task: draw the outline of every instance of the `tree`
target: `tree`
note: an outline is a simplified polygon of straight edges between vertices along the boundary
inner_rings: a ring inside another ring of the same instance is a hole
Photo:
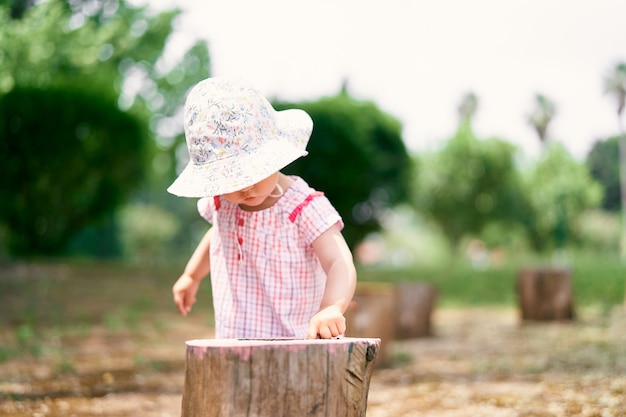
[[[620,244],[620,251],[623,262],[626,262],[626,131],[624,127],[623,117],[626,100],[626,62],[622,62],[617,64],[605,77],[604,82],[604,87],[605,93],[610,95],[615,99],[617,106],[616,112],[620,135],[619,146],[619,157],[620,186],[622,219],[622,226]]]
[[[500,139],[479,140],[474,134],[468,122],[462,122],[454,136],[447,141],[443,149],[433,154],[425,154],[419,160],[420,174],[415,193],[415,203],[419,211],[438,225],[454,250],[458,248],[459,242],[465,235],[479,235],[486,226],[494,222],[500,222],[504,224],[514,224],[521,221],[522,214],[527,213],[528,205],[524,198],[514,162],[515,147]]]
[[[545,249],[563,248],[568,239],[576,239],[579,231],[575,229],[576,221],[582,213],[589,209],[597,207],[602,199],[602,190],[600,184],[593,180],[585,166],[570,155],[562,145],[557,143],[549,145],[536,165],[526,173],[525,179],[526,193],[528,195],[535,218],[529,225],[531,228],[535,247],[540,250]]]
[[[182,126],[172,130],[170,120],[176,119],[184,101],[184,93],[192,84],[208,75],[208,51],[204,42],[197,43],[185,54],[180,62],[168,69],[161,61],[165,43],[172,30],[172,21],[180,12],[176,9],[150,16],[146,8],[129,7],[124,1],[112,0],[93,2],[51,0],[38,3],[12,18],[7,1],[0,3],[0,44],[2,52],[0,63],[0,96],[5,96],[5,106],[12,107],[7,101],[27,95],[36,96],[35,90],[42,90],[41,98],[57,95],[64,89],[71,90],[63,98],[66,108],[43,112],[36,106],[21,109],[20,119],[52,128],[49,137],[58,138],[57,134],[72,132],[70,120],[56,125],[57,113],[75,114],[74,128],[83,133],[82,126],[98,128],[100,138],[126,135],[115,130],[115,123],[108,126],[99,124],[99,117],[122,120],[124,114],[143,126],[149,127],[157,142],[146,141],[134,163],[143,175],[158,160],[159,171],[152,171],[170,180],[173,176],[176,146],[182,139]],[[59,158],[58,163],[69,172],[75,172],[76,157],[63,150],[61,139],[56,139],[57,147],[52,143],[47,144],[49,152]],[[39,242],[29,249],[37,253],[61,252],[69,236],[61,232],[53,242]],[[78,212],[69,208],[59,214],[68,217],[59,221],[60,225],[80,224],[85,217],[89,223],[101,216]],[[81,192],[83,198],[97,200],[104,196],[85,192],[78,182],[68,182],[63,192],[67,194]],[[118,206],[141,184],[133,179],[119,177],[118,180],[134,185],[134,190],[124,190],[125,198],[111,197]],[[10,182],[9,172],[10,164],[0,163],[0,176]],[[10,236],[23,234],[15,222],[7,225]],[[20,202],[9,196],[6,202],[15,211],[20,210]],[[104,113],[91,115],[79,110],[78,106]],[[100,148],[103,162],[112,155],[110,151]],[[11,139],[6,134],[0,139],[7,148]],[[45,215],[46,206],[37,203],[32,209],[38,208]],[[94,205],[82,204],[81,209],[92,210]],[[35,130],[37,126],[23,126],[24,131]],[[58,170],[44,175],[62,176]],[[42,194],[38,201],[45,201],[48,194]],[[19,243],[20,252],[29,250]],[[107,204],[110,213],[117,207]],[[95,188],[104,194],[105,188]],[[116,160],[110,159],[108,164],[114,164]],[[21,2],[29,7],[31,2]],[[45,234],[40,239],[53,236]]]
[[[461,102],[458,108],[458,112],[460,117],[460,123],[471,123],[472,120],[477,110],[478,106],[478,98],[473,92],[469,92],[463,97]]]
[[[11,18],[15,19],[19,19],[23,16],[27,9],[31,8],[35,4],[35,0],[0,0],[0,6],[5,4],[9,6],[10,14]]]
[[[586,158],[586,163],[592,177],[601,184],[604,190],[604,195],[601,206],[602,209],[613,212],[619,212],[621,207],[620,176],[619,159],[617,156],[619,153],[619,137],[615,136],[604,140],[599,140],[594,143]]]
[[[172,32],[173,22],[180,12],[177,8],[154,15],[149,13],[146,7],[132,7],[122,0],[85,1],[81,0],[48,0],[31,8],[18,20],[11,18],[8,9],[0,0],[0,42],[3,54],[0,63],[0,94],[10,91],[15,86],[35,86],[41,88],[56,84],[71,85],[115,91],[120,107],[144,118],[155,138],[157,147],[153,151],[159,171],[169,180],[174,177],[176,148],[184,142],[180,113],[187,90],[197,82],[209,76],[210,62],[206,42],[199,41],[186,51],[178,62],[163,62],[163,53],[168,38]],[[4,3],[19,3],[23,0],[4,0]]]
[[[345,224],[344,234],[349,245],[354,248],[368,233],[380,230],[380,218],[386,209],[408,199],[412,174],[412,163],[401,137],[401,124],[393,117],[383,112],[371,102],[357,101],[344,89],[340,94],[311,102],[297,103],[273,103],[277,109],[296,107],[308,111],[314,122],[314,129],[308,145],[309,155],[294,162],[286,168],[285,172],[301,175],[314,187],[324,191],[342,216]]]
[[[539,93],[535,98],[535,107],[528,116],[527,119],[530,125],[534,128],[543,147],[545,148],[549,137],[547,135],[549,126],[556,113],[556,107],[554,103],[545,96]]]

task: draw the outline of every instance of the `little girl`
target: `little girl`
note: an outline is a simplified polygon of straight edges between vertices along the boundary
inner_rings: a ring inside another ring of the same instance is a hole
[[[184,127],[191,162],[167,190],[177,196],[200,197],[198,208],[201,215],[212,225],[192,255],[183,273],[173,286],[174,303],[185,317],[195,302],[201,280],[210,272],[215,316],[215,330],[217,338],[330,338],[342,335],[346,329],[344,314],[354,294],[356,275],[351,253],[340,231],[343,226],[340,216],[323,194],[311,188],[302,178],[281,174],[280,169],[307,153],[306,148],[313,126],[308,114],[298,108],[276,112],[266,98],[241,78],[215,77],[201,81],[190,92],[185,104]]]

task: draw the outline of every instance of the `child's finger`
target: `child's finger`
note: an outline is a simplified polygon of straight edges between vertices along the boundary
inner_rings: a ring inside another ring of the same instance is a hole
[[[334,323],[330,323],[328,327],[329,327],[330,336],[328,337],[330,338],[338,336],[342,333],[339,328],[339,327],[336,322],[332,322]]]
[[[338,334],[334,336],[337,336],[345,333],[347,329],[345,318],[337,325]]]
[[[183,302],[176,302],[176,306],[181,315],[186,316],[187,314],[187,313],[186,309],[182,303]]]
[[[320,338],[325,339],[329,339],[334,336],[333,335],[333,334],[328,326],[322,326],[319,330],[319,332]]]
[[[316,326],[312,325],[310,325],[307,334],[307,339],[315,339],[319,338],[318,334],[318,330]]]
[[[189,312],[191,308],[188,304],[184,295],[179,294],[175,294],[174,297],[174,301],[177,308],[181,315],[186,316],[188,312]]]

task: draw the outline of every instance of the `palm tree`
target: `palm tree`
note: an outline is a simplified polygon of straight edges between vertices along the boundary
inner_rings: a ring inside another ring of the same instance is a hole
[[[604,81],[604,92],[614,97],[617,103],[617,117],[620,134],[619,145],[620,188],[621,194],[622,227],[621,232],[620,247],[620,251],[622,262],[626,262],[626,132],[624,126],[623,116],[626,102],[626,62],[620,62],[606,74]]]
[[[548,128],[556,113],[556,105],[548,98],[542,94],[535,95],[535,106],[527,118],[528,123],[533,127],[539,138],[544,155],[548,144]],[[566,210],[564,204],[564,194],[559,194],[557,201],[558,208],[557,213],[557,227],[554,233],[555,241],[557,245],[557,251],[560,252],[564,249],[567,238],[566,234],[567,228],[566,222],[567,216]]]
[[[548,139],[547,134],[549,125],[556,114],[556,106],[552,101],[542,94],[537,94],[535,98],[535,107],[528,116],[528,122],[535,130],[543,147],[545,148]]]
[[[472,92],[470,92],[465,94],[460,103],[458,107],[458,111],[460,118],[460,125],[468,124],[467,125],[471,124],[472,119],[475,114],[477,110],[478,104],[478,97]]]

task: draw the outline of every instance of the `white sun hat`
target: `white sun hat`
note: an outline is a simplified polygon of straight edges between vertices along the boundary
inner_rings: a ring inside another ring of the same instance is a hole
[[[307,155],[306,147],[312,131],[313,123],[310,117],[305,111],[298,109],[276,111],[265,97],[243,79],[236,77],[212,77],[199,82],[190,92],[185,102],[184,115],[184,128],[190,161],[167,191],[181,197],[209,197],[238,191],[265,179],[300,157]]]

